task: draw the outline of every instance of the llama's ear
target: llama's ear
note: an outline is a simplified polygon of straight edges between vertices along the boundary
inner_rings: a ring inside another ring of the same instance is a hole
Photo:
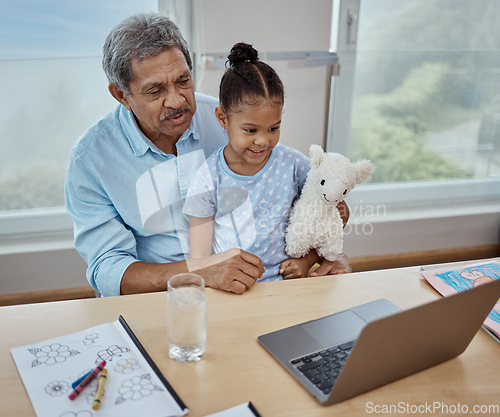
[[[363,160],[362,161],[358,161],[354,163],[353,164],[354,167],[356,172],[356,183],[359,184],[364,182],[368,180],[373,172],[374,171],[374,167],[370,160]]]
[[[318,145],[314,144],[310,146],[310,152],[311,164],[314,168],[315,166],[319,166],[324,159],[325,158],[325,154],[322,148]]]

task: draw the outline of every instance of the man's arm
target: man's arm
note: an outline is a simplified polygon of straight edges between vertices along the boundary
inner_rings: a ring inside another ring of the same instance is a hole
[[[148,292],[163,291],[167,289],[166,283],[171,276],[179,273],[188,272],[187,266],[185,261],[174,262],[170,263],[160,264],[137,261],[130,265],[126,270],[122,277],[120,287],[120,291],[121,295],[128,294],[144,293]]]
[[[265,270],[259,257],[239,249],[232,249],[221,253],[204,258],[161,264],[138,262],[131,264],[124,273],[121,282],[121,294],[130,294],[166,290],[168,279],[175,274],[185,272],[195,272],[204,278],[207,287],[238,293],[242,293],[252,287],[263,274]]]
[[[65,185],[65,197],[66,209],[73,219],[74,227],[75,247],[88,266],[86,276],[91,286],[105,296],[114,296],[120,294],[120,284],[124,271],[132,264],[137,261],[136,241],[131,230],[127,228],[96,175],[93,169],[94,165],[77,152],[73,151],[70,156]]]

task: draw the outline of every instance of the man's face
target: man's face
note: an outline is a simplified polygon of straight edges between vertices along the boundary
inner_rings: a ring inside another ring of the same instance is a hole
[[[196,109],[194,90],[192,75],[182,52],[179,48],[175,47],[164,51],[156,56],[143,59],[131,59],[132,79],[129,85],[130,95],[124,94],[122,102],[126,108],[133,112],[143,133],[153,142],[164,141],[175,143],[190,125]]]

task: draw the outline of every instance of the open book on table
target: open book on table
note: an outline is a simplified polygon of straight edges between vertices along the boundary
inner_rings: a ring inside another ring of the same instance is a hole
[[[65,417],[70,416],[88,417],[97,416],[103,417],[108,416],[132,417],[141,416],[156,417],[179,416],[186,415],[189,411],[148,355],[121,315],[118,321],[99,325],[76,333],[11,349],[11,353],[37,416]],[[104,361],[108,374],[100,407],[96,412],[92,406],[98,383],[97,377],[72,401],[68,397],[73,390],[72,383]]]
[[[490,281],[496,279],[500,279],[500,261],[488,261],[488,262],[465,264],[460,266],[448,267],[439,267],[435,269],[421,270],[421,275],[440,293],[444,296],[451,295],[458,292],[464,291],[473,287]],[[483,324],[483,329],[489,333],[496,341],[500,343],[500,300],[499,300]]]

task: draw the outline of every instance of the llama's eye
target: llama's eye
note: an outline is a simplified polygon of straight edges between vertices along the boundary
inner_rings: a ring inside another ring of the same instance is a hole
[[[324,187],[325,181],[323,178],[320,183],[322,187],[323,185]]]
[[[348,189],[344,190],[343,195],[345,196],[347,194],[347,190]]]

